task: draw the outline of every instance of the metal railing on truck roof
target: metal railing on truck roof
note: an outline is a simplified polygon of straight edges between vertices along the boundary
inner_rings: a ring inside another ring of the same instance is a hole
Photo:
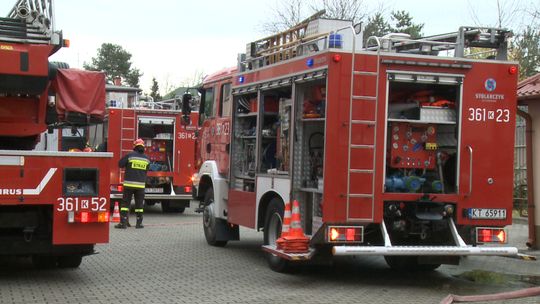
[[[453,57],[473,57],[482,54],[490,53],[494,55],[491,59],[502,60],[507,60],[509,40],[513,33],[507,29],[483,27],[463,26],[456,32],[430,36],[412,40],[408,34],[400,33],[392,33],[382,37],[370,36],[366,45],[366,50],[374,50],[388,52],[433,55],[438,55],[440,51],[448,51],[453,50]],[[483,51],[469,52],[465,50],[478,49],[483,49]],[[371,44],[370,41],[375,41],[375,44]]]
[[[320,12],[286,31],[249,43],[246,48],[247,52],[238,57],[238,70],[241,72],[258,69],[297,57],[333,48],[358,52],[357,50],[401,53],[440,56],[442,51],[448,51],[447,56],[458,57],[473,57],[481,55],[486,59],[507,60],[508,45],[512,32],[506,29],[482,27],[463,26],[456,32],[430,36],[412,40],[408,34],[400,33],[393,33],[380,37],[372,36],[368,38],[366,44],[363,45],[363,32],[360,25],[354,25],[349,21],[324,19],[319,17],[325,12]],[[347,26],[335,27],[328,31],[315,33],[307,29],[315,22],[321,21],[350,22]]]

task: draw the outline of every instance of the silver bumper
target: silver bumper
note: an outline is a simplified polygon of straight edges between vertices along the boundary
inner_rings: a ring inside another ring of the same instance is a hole
[[[371,255],[402,256],[516,256],[519,250],[515,247],[476,247],[468,246],[464,247],[456,246],[383,246],[334,246],[332,250],[333,255],[339,256],[354,255],[362,255],[366,256]]]
[[[515,257],[518,256],[518,249],[515,247],[491,246],[479,246],[475,247],[466,244],[460,236],[458,232],[455,224],[452,218],[447,221],[456,246],[393,246],[385,226],[384,221],[381,225],[381,230],[383,234],[384,242],[384,246],[334,246],[332,249],[333,255],[339,256],[350,255],[376,255],[399,256],[511,256]]]

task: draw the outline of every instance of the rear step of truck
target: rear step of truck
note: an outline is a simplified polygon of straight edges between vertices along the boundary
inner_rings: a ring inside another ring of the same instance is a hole
[[[518,249],[515,247],[485,247],[483,246],[475,247],[467,245],[460,236],[458,232],[455,223],[451,217],[448,221],[450,229],[456,246],[392,246],[384,221],[381,225],[381,229],[384,239],[385,246],[335,246],[332,250],[333,254],[337,256],[348,255],[374,255],[397,256],[486,256],[518,256]]]
[[[529,256],[518,253],[517,247],[501,246],[478,246],[476,247],[467,245],[459,235],[453,219],[449,219],[449,226],[456,245],[454,246],[393,246],[384,223],[381,224],[381,228],[385,242],[385,246],[353,246],[347,245],[333,246],[332,251],[333,255],[337,256],[354,255],[362,255],[366,256],[370,255],[387,256],[503,256],[529,260],[533,260]],[[305,253],[288,253],[277,249],[275,245],[263,245],[262,248],[265,251],[285,259],[293,261],[310,260],[317,251],[313,248],[309,248],[309,251]]]
[[[287,253],[282,250],[278,250],[275,245],[264,245],[263,244],[262,249],[267,252],[280,257],[287,260],[296,261],[310,260],[313,256],[315,253],[315,249],[313,248],[309,248],[307,253]]]

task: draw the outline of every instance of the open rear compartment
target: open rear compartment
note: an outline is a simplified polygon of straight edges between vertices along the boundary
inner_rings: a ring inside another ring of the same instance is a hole
[[[147,180],[149,187],[145,190],[149,193],[170,193],[170,176],[160,176],[164,171],[169,173],[173,171],[174,159],[174,149],[175,119],[167,117],[138,116],[138,129],[137,131],[138,137],[144,140],[146,148],[145,153],[150,160],[149,169],[149,177]]]
[[[295,112],[294,136],[292,141],[294,162],[293,173],[293,198],[299,201],[301,216],[304,232],[308,235],[314,235],[322,225],[322,216],[324,172],[326,108],[326,79],[320,79],[313,81],[298,83],[295,88]]]
[[[459,137],[460,137],[459,123],[461,99],[461,78],[450,76],[389,73],[388,86],[385,174],[385,193],[456,193],[458,184]]]

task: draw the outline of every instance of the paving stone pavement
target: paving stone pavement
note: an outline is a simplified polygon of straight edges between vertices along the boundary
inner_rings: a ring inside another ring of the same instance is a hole
[[[188,209],[185,214],[161,214],[158,207],[150,207],[145,217],[145,229],[116,230],[111,228],[111,239],[109,244],[97,246],[99,253],[85,258],[80,268],[69,270],[35,270],[30,265],[27,258],[0,258],[0,303],[238,303],[262,304],[267,303],[438,303],[449,293],[462,295],[491,293],[514,290],[540,285],[540,282],[525,282],[522,278],[540,278],[540,262],[530,262],[504,258],[468,258],[459,266],[443,266],[436,271],[428,273],[397,273],[389,270],[382,257],[341,258],[332,266],[319,266],[303,267],[293,274],[280,274],[269,270],[261,248],[263,234],[247,229],[241,229],[241,242],[231,242],[224,248],[211,247],[206,244],[202,229],[201,216]],[[502,282],[473,282],[459,275],[477,269],[517,275]],[[488,303],[540,303],[540,298],[526,298],[515,300]],[[522,234],[526,226],[514,225],[513,229]]]

